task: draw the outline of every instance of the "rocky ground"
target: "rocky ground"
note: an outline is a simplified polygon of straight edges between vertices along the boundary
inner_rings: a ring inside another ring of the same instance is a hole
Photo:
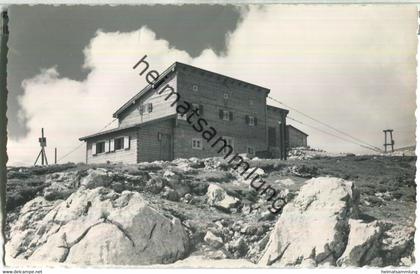
[[[377,156],[327,155],[294,151],[289,161],[254,159],[249,161],[250,165],[259,168],[257,172],[284,196],[288,202],[281,214],[274,215],[269,212],[266,197],[256,192],[242,177],[231,170],[232,165],[218,158],[200,159],[181,159],[170,162],[156,162],[133,165],[109,164],[98,165],[68,164],[43,167],[8,167],[7,202],[6,253],[9,264],[14,261],[101,265],[105,264],[130,265],[173,264],[177,266],[206,265],[226,265],[236,266],[235,261],[244,266],[301,266],[307,267],[324,266],[406,266],[414,263],[414,228],[416,201],[415,166],[416,158],[411,156]]]

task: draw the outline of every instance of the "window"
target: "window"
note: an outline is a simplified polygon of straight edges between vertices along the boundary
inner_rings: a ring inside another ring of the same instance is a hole
[[[201,150],[202,148],[202,139],[197,138],[193,138],[192,141],[192,147],[193,149],[197,149]]]
[[[228,99],[229,98],[229,94],[228,93],[224,93],[224,99]]]
[[[96,149],[96,153],[94,154],[104,153],[105,151],[105,142],[99,142],[95,144]]]
[[[125,138],[122,137],[114,139],[114,149],[116,150],[120,150],[124,148],[124,139]]]
[[[255,126],[255,117],[253,116],[249,116],[249,126]]]
[[[187,118],[187,114],[180,115],[182,114],[178,113],[177,118],[180,120],[186,120]]]
[[[251,116],[247,115],[245,117],[245,123],[250,126],[256,126],[257,124],[257,120],[255,116]]]
[[[230,119],[230,115],[229,111],[223,111],[223,120],[229,121]]]
[[[200,105],[195,103],[193,103],[192,106],[194,110],[197,109],[199,109]]]
[[[233,112],[225,110],[219,109],[219,117],[221,120],[232,121],[233,119]]]
[[[226,142],[227,145],[231,146],[234,151],[234,139],[232,137],[224,136],[223,137],[223,138]],[[223,151],[225,154],[229,152],[229,151],[226,147]]]
[[[276,146],[276,129],[273,127],[269,127],[268,130],[268,145],[271,146]]]
[[[110,139],[109,144],[109,151],[113,152],[116,151],[130,148],[130,137],[128,136],[124,136],[122,137],[118,137],[114,139]],[[106,152],[108,152],[107,150]],[[106,149],[106,146],[105,147]]]
[[[147,106],[147,110],[149,113],[153,111],[153,107],[152,103],[148,103]]]
[[[252,155],[252,156],[255,155],[255,151],[254,147],[247,147],[247,154]]]
[[[192,86],[193,91],[198,91],[199,88],[198,85],[194,84]]]
[[[138,108],[140,114],[141,116],[144,112],[144,105],[140,105]]]
[[[194,109],[198,109],[198,114],[201,115],[203,114],[203,105],[194,103],[192,104],[193,108]]]

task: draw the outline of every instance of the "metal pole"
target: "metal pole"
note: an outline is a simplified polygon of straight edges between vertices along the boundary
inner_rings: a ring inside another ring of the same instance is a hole
[[[383,131],[385,136],[385,140],[384,144],[385,154],[387,151],[387,131],[385,130]]]
[[[392,134],[393,131],[391,129],[390,133],[391,143],[391,147],[393,153],[394,151],[394,142]]]

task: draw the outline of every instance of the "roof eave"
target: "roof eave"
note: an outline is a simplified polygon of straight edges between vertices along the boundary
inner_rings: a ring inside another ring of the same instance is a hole
[[[279,111],[280,111],[286,114],[286,116],[289,112],[289,110],[287,109],[277,107],[270,105],[266,104],[268,105],[266,105],[268,109],[269,108]]]
[[[232,81],[241,83],[245,85],[248,85],[266,92],[267,96],[270,92],[270,89],[267,88],[259,85],[248,82],[235,78],[222,74],[208,70],[197,67],[187,64],[179,62],[176,62],[176,64],[182,66],[194,69],[195,70],[196,70],[216,75],[219,77],[223,77],[223,78],[232,80]]]
[[[177,116],[177,114],[171,114],[154,120],[153,120],[134,125],[121,128],[117,128],[106,131],[96,133],[79,138],[80,141],[85,141],[89,139],[90,139],[104,135],[113,133],[121,131],[128,130],[135,128],[140,128],[144,126],[169,119],[176,118]]]
[[[113,133],[130,129],[140,126],[138,125],[139,124],[123,128],[116,128],[113,130],[100,132],[89,135],[79,138],[79,141],[85,141],[89,139],[90,139],[104,135]]]

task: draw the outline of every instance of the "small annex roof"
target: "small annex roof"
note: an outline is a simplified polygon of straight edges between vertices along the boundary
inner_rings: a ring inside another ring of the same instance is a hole
[[[288,112],[289,114],[289,110],[273,106],[269,105],[267,105],[267,109],[273,111],[277,111],[282,112],[287,114]]]
[[[301,130],[289,124],[290,125],[285,126],[288,127],[292,128],[306,136],[310,136]]]
[[[99,132],[89,135],[79,138],[80,141],[85,141],[92,138],[101,136],[117,132],[120,132],[129,129],[136,128],[140,128],[144,126],[158,122],[176,117],[176,114],[171,114],[171,115],[157,119],[138,124],[131,125],[123,127],[119,127],[112,129]]]
[[[108,130],[103,131],[89,135],[79,138],[80,141],[84,141],[91,138],[95,137],[112,133],[121,131],[132,128],[139,126],[137,125],[133,125],[125,127],[120,127]]]
[[[267,88],[260,86],[231,77],[217,73],[179,62],[176,62],[169,67],[161,74],[159,76],[154,83],[155,84],[150,84],[145,87],[139,92],[119,108],[113,115],[114,118],[116,118],[130,106],[143,96],[147,94],[149,91],[154,90],[158,87],[173,73],[180,68],[188,68],[206,74],[229,80],[233,82],[239,83],[243,85],[247,85],[257,89],[260,89],[268,94],[271,91]]]

